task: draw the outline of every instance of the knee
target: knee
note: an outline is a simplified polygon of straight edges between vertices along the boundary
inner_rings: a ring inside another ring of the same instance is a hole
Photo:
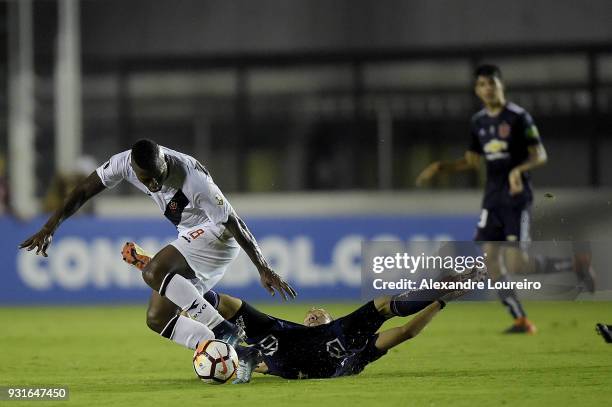
[[[230,319],[235,316],[237,312],[238,312],[242,305],[242,300],[230,296],[225,294],[219,294],[219,299],[218,310],[222,317],[226,319]]]
[[[161,284],[166,273],[163,267],[158,263],[153,260],[143,269],[142,274],[143,279],[147,285],[157,291],[159,291]]]

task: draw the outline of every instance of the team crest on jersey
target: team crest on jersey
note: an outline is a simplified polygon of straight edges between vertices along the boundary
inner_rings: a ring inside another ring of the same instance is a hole
[[[171,201],[168,206],[171,211],[175,211],[177,209],[177,205],[178,206],[176,201]]]
[[[224,202],[223,198],[220,194],[216,194],[215,197],[217,204],[217,205],[222,206]]]
[[[511,133],[511,127],[508,123],[504,122],[503,122],[499,125],[498,130],[498,134],[500,138],[508,138]]]

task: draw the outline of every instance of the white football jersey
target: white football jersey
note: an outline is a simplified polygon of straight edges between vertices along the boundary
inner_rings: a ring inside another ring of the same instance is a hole
[[[96,170],[103,184],[108,188],[113,188],[123,180],[126,180],[151,197],[157,204],[166,217],[176,226],[179,233],[193,227],[209,221],[216,230],[210,231],[219,236],[225,229],[222,224],[226,222],[233,209],[208,172],[196,159],[188,155],[160,146],[167,158],[169,175],[159,192],[153,193],[142,183],[138,179],[130,164],[131,156],[131,150],[124,151],[113,156]]]

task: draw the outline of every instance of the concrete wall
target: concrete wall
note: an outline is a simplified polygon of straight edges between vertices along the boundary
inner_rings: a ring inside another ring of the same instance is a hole
[[[579,41],[610,41],[612,37],[612,2],[607,0],[591,0],[584,2],[569,0],[459,0],[240,0],[129,0],[92,0],[82,2],[82,19],[83,47],[86,54],[114,56],[181,54],[224,52],[292,51],[310,49],[335,50],[353,48],[453,46],[487,44],[519,43],[551,43],[556,44]]]

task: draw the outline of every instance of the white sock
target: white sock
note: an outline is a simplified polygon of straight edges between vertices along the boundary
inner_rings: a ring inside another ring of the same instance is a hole
[[[224,320],[217,310],[209,303],[205,300],[194,285],[188,280],[177,274],[169,273],[164,279],[161,285],[159,292],[183,310],[193,319],[207,326],[208,328],[213,329]]]
[[[161,333],[161,335],[174,341],[175,342],[188,348],[194,350],[200,342],[205,340],[214,339],[214,334],[210,329],[201,323],[181,315],[179,315],[171,320]]]

